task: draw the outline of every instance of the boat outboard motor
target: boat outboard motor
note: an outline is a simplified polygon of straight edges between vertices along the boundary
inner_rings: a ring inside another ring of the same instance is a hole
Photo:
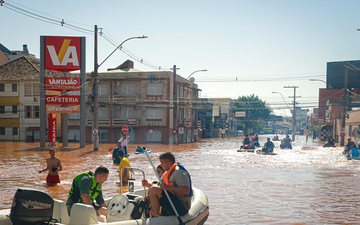
[[[18,189],[14,196],[10,213],[10,218],[13,224],[14,225],[37,225],[48,224],[48,222],[52,220],[52,217],[54,205],[54,200],[46,193],[41,191],[29,189]]]

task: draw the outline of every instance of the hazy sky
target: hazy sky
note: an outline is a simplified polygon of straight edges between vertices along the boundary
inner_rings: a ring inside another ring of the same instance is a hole
[[[0,7],[0,19],[1,31],[0,42],[10,50],[21,50],[23,44],[28,44],[29,51],[39,57],[40,35],[77,36],[85,36],[87,41],[87,72],[93,71],[93,49],[94,39],[91,33],[95,24],[103,29],[104,36],[99,37],[99,63],[103,60],[115,49],[115,45],[132,36],[148,35],[148,39],[127,41],[124,45],[124,49],[151,66],[142,65],[119,50],[101,67],[100,71],[117,66],[127,59],[134,60],[136,70],[152,71],[160,67],[164,70],[169,70],[174,65],[180,68],[177,73],[186,78],[194,71],[205,68],[209,71],[193,74],[202,92],[202,97],[226,97],[235,98],[245,95],[255,94],[274,107],[284,102],[280,94],[272,94],[273,91],[282,93],[287,103],[291,105],[293,90],[283,86],[298,86],[296,95],[301,97],[297,101],[301,107],[317,106],[319,88],[326,85],[321,82],[308,81],[312,79],[325,79],[327,62],[334,61],[355,60],[360,58],[360,32],[355,30],[360,27],[360,1],[356,0],[200,0],[185,0],[177,1],[161,0],[143,1],[137,0],[125,1],[117,0],[95,1],[91,0],[75,1],[65,0],[59,1],[39,0],[35,1],[21,0],[5,0],[4,6]],[[42,16],[43,20],[54,19],[51,24],[23,15],[8,8],[16,6],[15,10],[25,13],[21,9]],[[66,24],[89,30],[89,32],[79,32],[59,25],[62,18]],[[290,115],[288,111],[278,109],[274,111],[280,115]]]

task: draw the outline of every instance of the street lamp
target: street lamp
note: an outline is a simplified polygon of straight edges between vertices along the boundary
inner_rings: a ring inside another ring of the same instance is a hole
[[[202,70],[197,70],[193,72],[186,78],[187,80],[194,74],[198,72],[205,72],[208,70],[206,69],[200,69]]]
[[[285,99],[281,92],[272,92],[273,94],[278,93],[276,94],[280,94],[288,109],[291,110],[291,109]]]
[[[319,79],[309,79],[309,81],[318,81],[322,82],[326,84],[326,81]]]
[[[294,142],[295,138],[296,121],[295,109],[296,99],[296,90],[297,86],[286,86],[283,88],[294,88],[294,95],[292,117],[292,139]],[[276,93],[280,94],[284,101],[288,109],[291,110],[291,109],[285,100],[285,99],[281,93],[279,92],[273,92],[271,93]]]
[[[92,132],[93,136],[93,150],[96,151],[98,150],[99,129],[98,128],[98,83],[97,85],[98,79],[98,69],[116,50],[121,49],[122,45],[126,42],[133,39],[144,39],[148,37],[144,35],[143,36],[139,36],[131,37],[126,39],[117,46],[100,64],[98,64],[97,53],[98,53],[97,48],[97,36],[98,30],[97,25],[95,25],[95,29],[94,36],[95,34],[94,41],[94,66],[93,81],[93,85],[92,98],[94,103],[93,108],[93,128]]]

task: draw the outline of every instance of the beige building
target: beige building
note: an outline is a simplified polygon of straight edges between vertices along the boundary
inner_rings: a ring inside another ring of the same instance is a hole
[[[165,144],[180,143],[188,143],[196,140],[197,132],[197,112],[199,101],[199,90],[196,84],[178,75],[176,77],[176,87],[177,93],[175,99],[173,92],[174,84],[173,80],[174,76],[172,71],[139,71],[131,68],[126,70],[113,70],[106,72],[98,73],[98,122],[100,142],[116,142],[122,136],[122,126],[129,126],[129,131],[130,141],[134,143],[161,143]],[[93,113],[94,107],[92,99],[92,81],[91,74],[88,74],[87,97],[87,117],[86,122],[87,134],[93,129]],[[74,140],[79,138],[79,116],[72,113],[69,117],[69,140]],[[87,136],[87,143],[92,142],[91,135]]]
[[[40,115],[40,64],[39,60],[33,57],[23,56],[8,62],[0,66],[0,140],[17,140],[21,141],[28,140],[35,140],[39,139]],[[52,76],[57,74],[49,71],[48,70],[47,75]]]
[[[196,110],[193,103],[198,101],[198,92],[197,85],[177,75],[176,80],[177,98],[174,99],[173,92],[173,72],[169,71],[150,72],[142,72],[131,69],[127,71],[117,70],[109,72],[99,73],[98,92],[99,103],[98,112],[99,118],[98,122],[99,126],[100,142],[116,142],[122,135],[121,131],[123,126],[128,126],[129,130],[128,134],[132,142],[139,143],[182,143],[193,142],[197,119],[195,114]],[[92,107],[91,94],[89,94],[86,126],[87,124],[87,133],[91,131],[93,120],[93,111]],[[78,130],[78,120],[73,120],[69,126],[69,133],[74,134],[74,130]],[[92,86],[88,84],[87,92],[92,94]],[[89,136],[87,136],[87,142],[91,141]],[[174,119],[174,111],[176,109],[175,117]]]

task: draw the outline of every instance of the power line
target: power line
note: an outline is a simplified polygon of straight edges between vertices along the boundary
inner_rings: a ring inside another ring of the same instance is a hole
[[[0,5],[10,10],[31,18],[47,23],[64,27],[81,33],[92,34],[95,32],[91,29],[88,29],[80,26],[74,25],[75,22],[67,21],[64,19],[56,18],[47,14],[23,5],[18,5],[14,3],[9,3],[12,1],[7,0],[6,2],[2,0]],[[156,66],[140,57],[137,56],[133,53],[128,50],[119,49],[124,53],[131,58],[146,66],[157,70],[161,70],[163,68],[160,66]],[[108,35],[100,33],[103,35],[101,35],[106,41],[115,46],[118,46],[116,41]]]

